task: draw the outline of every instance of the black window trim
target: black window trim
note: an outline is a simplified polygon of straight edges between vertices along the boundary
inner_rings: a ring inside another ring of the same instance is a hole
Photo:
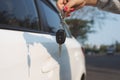
[[[25,32],[29,32],[41,34],[47,34],[55,36],[55,34],[42,31],[38,31],[33,29],[24,28],[26,27],[21,28],[21,26],[13,26],[4,24],[0,24],[0,31],[1,29],[8,30],[18,31]]]
[[[40,0],[45,4],[47,5],[45,6],[49,6],[49,8],[55,12],[56,14],[57,12],[57,14],[60,19],[61,22],[61,18],[58,11],[55,7],[56,6],[52,6],[54,5],[48,0]],[[45,24],[44,22],[42,26],[43,28],[42,29],[44,30],[42,31],[48,34],[52,34],[55,35],[55,32],[49,32],[48,30],[49,26],[48,28],[48,23],[46,17],[44,10],[42,13],[43,13],[45,14],[43,14],[45,19],[44,18],[45,22],[44,20]],[[40,19],[41,21],[43,17],[41,15]],[[38,7],[39,7],[39,6],[38,5]],[[41,5],[41,7],[42,7],[42,6]],[[39,13],[40,13],[40,12],[39,11]]]
[[[38,17],[39,21],[38,19],[39,30],[42,31],[43,29],[43,27],[40,17],[41,19],[39,9],[38,10],[38,5],[36,0],[34,0],[34,2],[36,10]]]
[[[0,29],[15,30],[18,31],[23,31],[30,32],[39,33],[42,32],[37,30],[31,29],[29,29],[21,26],[17,26],[4,24],[0,24]]]
[[[48,0],[40,0],[43,2],[47,5],[49,5],[49,7],[53,10],[58,14],[59,14],[59,11],[55,8],[57,7],[53,6],[53,4]]]

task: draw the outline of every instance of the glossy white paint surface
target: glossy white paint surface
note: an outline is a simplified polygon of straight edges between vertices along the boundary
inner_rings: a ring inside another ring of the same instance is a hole
[[[77,41],[73,38],[67,38],[65,44],[63,45],[62,46],[61,56],[58,55],[59,51],[58,44],[56,43],[55,36],[53,36],[46,34],[41,34],[25,32],[16,31],[4,30],[1,29],[0,32],[0,74],[0,80],[80,80],[81,75],[86,72],[85,71],[84,56],[82,52],[81,51],[81,47]]]
[[[0,33],[0,38],[1,36],[0,41],[0,80],[28,80],[28,74],[27,59],[27,50],[26,46],[25,41],[22,35],[24,33],[11,31],[6,30],[2,30],[1,28]]]

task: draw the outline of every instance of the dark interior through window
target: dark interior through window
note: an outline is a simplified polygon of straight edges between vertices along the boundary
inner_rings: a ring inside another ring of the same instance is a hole
[[[9,25],[13,27],[13,26],[15,27],[19,26],[17,27],[29,29],[39,30],[39,28],[38,21],[39,21],[35,7],[33,0],[0,0],[0,24],[2,24]]]

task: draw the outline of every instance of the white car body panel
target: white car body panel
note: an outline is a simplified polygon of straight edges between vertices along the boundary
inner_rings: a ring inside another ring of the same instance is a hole
[[[85,71],[84,56],[82,52],[81,51],[81,47],[77,41],[73,38],[67,38],[65,44],[62,45],[62,49],[61,56],[58,55],[59,51],[58,44],[56,43],[55,36],[53,36],[46,34],[42,34],[26,32],[17,31],[7,30],[2,30],[1,28],[0,33],[1,38],[0,41],[0,80],[80,80],[81,75],[86,72]]]
[[[79,43],[73,38],[71,40],[70,38],[66,40],[66,44],[68,51],[68,52],[70,55],[71,71],[73,78],[72,76],[72,80],[80,80],[82,74],[85,73],[86,74],[85,66],[84,55],[82,51],[81,52],[81,47]]]
[[[0,41],[0,80],[28,80],[27,74],[28,75],[27,59],[27,50],[26,46],[25,41],[23,38],[22,34],[24,33],[20,32],[16,32],[7,30],[2,30],[1,28],[0,33],[1,38]]]

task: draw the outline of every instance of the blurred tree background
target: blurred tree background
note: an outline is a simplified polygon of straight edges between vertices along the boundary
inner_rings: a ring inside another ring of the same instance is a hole
[[[88,35],[86,34],[94,32],[94,30],[92,30],[93,25],[92,27],[91,23],[92,25],[92,21],[83,20],[79,19],[66,19],[66,23],[69,25],[70,29],[71,32],[73,36],[77,39],[79,39],[82,44],[84,44],[88,37]]]

